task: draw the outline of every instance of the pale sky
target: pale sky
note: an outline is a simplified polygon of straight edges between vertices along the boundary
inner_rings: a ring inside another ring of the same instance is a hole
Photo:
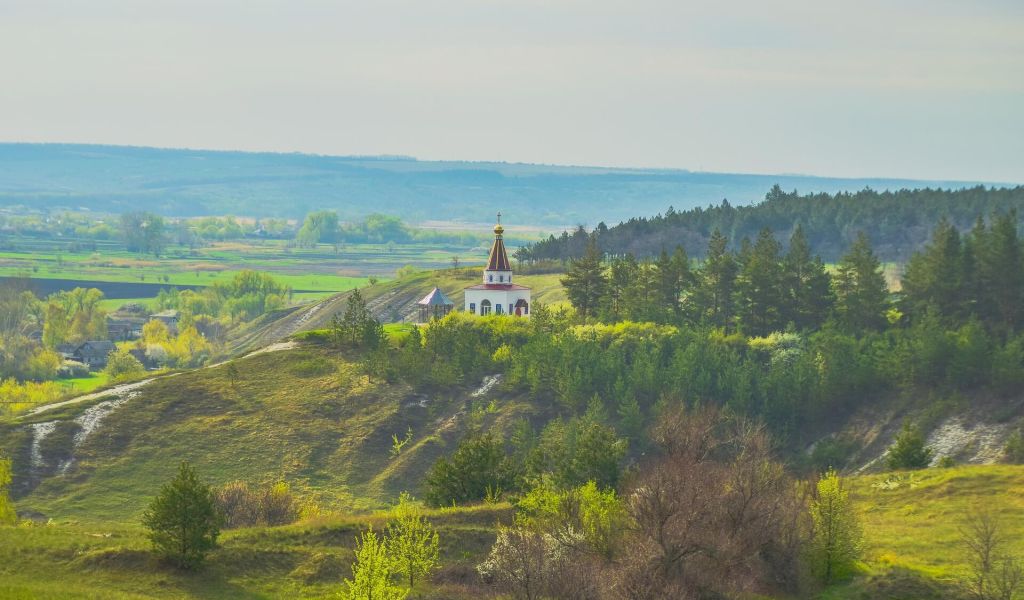
[[[74,142],[339,154],[403,154],[425,159],[493,160],[561,164],[680,168],[709,171],[898,177],[1024,182],[1024,0],[749,0],[690,2],[679,0],[367,0],[363,2],[316,0],[0,0],[0,141]]]

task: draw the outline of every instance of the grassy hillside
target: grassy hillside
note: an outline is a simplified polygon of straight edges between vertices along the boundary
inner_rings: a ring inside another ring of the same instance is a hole
[[[380,531],[386,521],[386,512],[356,516],[337,516],[285,527],[240,529],[223,533],[219,547],[201,571],[187,574],[164,566],[152,558],[143,530],[136,523],[62,524],[28,527],[0,527],[0,597],[7,599],[85,599],[122,600],[148,598],[328,598],[342,589],[343,578],[350,577],[355,536],[369,525]],[[420,598],[446,599],[475,597],[460,584],[483,557],[494,540],[495,524],[512,520],[508,505],[496,505],[428,511],[427,516],[438,527],[443,568],[431,582],[418,584],[415,592]]]
[[[125,397],[124,403],[105,416],[98,427],[75,445],[88,411],[104,400],[69,406],[0,425],[0,447],[13,458],[18,510],[51,518],[96,521],[135,520],[162,483],[170,478],[180,460],[189,459],[206,479],[217,485],[238,479],[251,483],[289,482],[299,496],[336,508],[372,508],[391,501],[404,489],[419,494],[427,467],[463,433],[467,412],[477,404],[494,400],[494,406],[483,415],[485,426],[503,427],[531,408],[498,390],[481,399],[470,398],[474,385],[433,395],[414,393],[404,385],[369,381],[354,364],[327,349],[309,346],[250,356],[232,363],[234,369],[220,366],[157,379]],[[32,465],[34,424],[55,422],[52,432],[34,445],[42,464]],[[411,428],[413,440],[396,458],[391,456],[391,435],[402,436]]]
[[[1011,550],[1019,556],[1024,556],[1024,522],[1020,519],[1024,506],[1024,466],[985,465],[875,475],[849,479],[851,492],[859,511],[865,533],[865,575],[854,582],[829,591],[828,598],[949,598],[953,591],[944,587],[964,579],[968,571],[960,530],[965,515],[979,508],[989,509],[1000,520]]]
[[[186,596],[209,598],[265,597],[323,597],[336,590],[349,573],[352,539],[368,523],[379,527],[386,516],[377,512],[359,515],[330,517],[283,527],[243,529],[227,532],[206,568],[195,574],[183,574],[156,564],[147,552],[148,545],[136,520],[124,517],[93,522],[65,521],[29,528],[0,527],[0,596],[7,598],[157,598]],[[1014,518],[1024,506],[1024,466],[978,466],[849,479],[866,534],[866,553],[860,576],[822,591],[819,597],[831,600],[940,600],[960,597],[955,583],[966,574],[956,529],[961,516],[973,506],[993,506],[1006,521],[1006,530],[1016,552],[1024,552],[1024,523]],[[476,597],[459,583],[472,579],[471,567],[481,560],[494,538],[494,524],[512,519],[507,504],[431,511],[429,516],[440,528],[444,569],[419,591],[426,598]]]

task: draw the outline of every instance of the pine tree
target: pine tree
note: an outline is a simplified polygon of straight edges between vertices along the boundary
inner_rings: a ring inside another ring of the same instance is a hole
[[[793,323],[798,330],[818,329],[831,311],[834,300],[831,289],[831,280],[820,257],[812,256],[810,247],[802,227],[798,224],[791,237],[788,251],[783,261],[783,309],[784,321]]]
[[[9,497],[7,489],[12,480],[11,469],[11,460],[0,457],[0,525],[14,525],[17,521],[17,517],[14,506]]]
[[[561,280],[570,301],[579,314],[583,319],[595,315],[606,291],[607,282],[602,263],[602,256],[594,237],[590,236],[586,246],[586,250],[581,258],[572,260],[565,276]]]
[[[728,249],[728,239],[716,228],[709,241],[708,252],[699,274],[698,298],[697,303],[704,317],[713,325],[719,327],[729,327],[733,316],[733,293],[737,270],[736,260]]]
[[[886,460],[888,467],[895,470],[904,469],[921,469],[926,467],[930,464],[933,454],[933,450],[925,445],[925,438],[917,427],[908,422],[904,422],[901,431],[896,437],[894,445],[889,449]]]
[[[981,259],[982,284],[989,298],[988,308],[992,312],[986,316],[988,321],[998,325],[1005,331],[1011,333],[1016,331],[1020,324],[1024,307],[1024,265],[1022,261],[1021,243],[1017,231],[1017,218],[1015,210],[1010,213],[996,217],[992,223]]]
[[[958,230],[946,220],[942,219],[935,228],[931,242],[921,251],[914,254],[909,261],[902,282],[902,290],[905,310],[913,315],[921,315],[930,307],[941,317],[948,320],[960,320],[967,314],[967,304],[964,292],[964,249]]]
[[[848,252],[841,259],[833,282],[836,299],[836,311],[840,322],[848,328],[857,331],[883,328],[886,322],[885,313],[889,306],[887,285],[881,270],[881,265],[873,250],[865,234],[861,232]]]
[[[164,486],[143,515],[142,523],[149,531],[148,536],[158,553],[182,568],[189,569],[200,565],[208,553],[215,547],[222,519],[216,507],[214,496],[209,486],[199,481],[195,471],[187,462],[182,462],[177,477]]]
[[[373,316],[358,288],[353,290],[347,302],[343,317],[339,319],[336,313],[332,318],[331,325],[331,333],[332,341],[338,346],[348,345],[373,349],[378,348],[384,340],[383,326]]]
[[[339,596],[346,600],[401,600],[407,597],[409,590],[394,584],[391,577],[394,572],[394,561],[388,551],[387,540],[378,537],[372,530],[367,530],[357,540],[355,553],[356,559],[352,566],[353,578],[345,580],[346,587]]]
[[[816,574],[827,584],[848,573],[855,562],[860,556],[862,535],[861,529],[848,494],[841,480],[834,470],[830,470],[819,479],[816,485],[816,493],[811,504],[811,512],[813,524],[813,534],[811,542],[811,552],[812,566]]]
[[[782,273],[779,254],[779,245],[770,229],[765,228],[761,230],[756,243],[751,246],[746,245],[741,252],[741,266],[739,275],[736,280],[736,312],[744,332],[749,335],[763,336],[773,331],[780,329]]]
[[[439,555],[438,551],[439,537],[431,523],[423,516],[421,511],[408,493],[403,492],[400,496],[398,505],[392,510],[392,518],[387,527],[387,549],[394,562],[394,570],[408,579],[408,585],[411,589],[418,578],[426,577],[439,565]]]

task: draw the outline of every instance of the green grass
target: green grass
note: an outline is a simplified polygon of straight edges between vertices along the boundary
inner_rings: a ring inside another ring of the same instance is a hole
[[[0,527],[0,597],[42,599],[55,598],[94,599],[179,598],[323,598],[341,591],[343,579],[351,576],[352,549],[355,537],[370,524],[379,531],[386,521],[386,514],[361,514],[330,517],[283,527],[242,529],[223,532],[219,548],[212,553],[202,569],[188,574],[160,564],[152,555],[143,530],[136,522],[59,523],[29,527]],[[448,571],[466,571],[482,559],[494,539],[494,523],[510,521],[509,505],[485,505],[426,513],[439,530],[441,555]],[[423,582],[414,590],[420,598],[473,598],[472,591],[453,584]]]
[[[461,437],[466,423],[458,416],[475,384],[430,395],[427,407],[419,407],[423,397],[404,385],[367,380],[358,366],[329,349],[306,345],[295,349],[261,354],[234,361],[238,376],[233,382],[228,368],[221,366],[160,378],[145,386],[121,408],[107,416],[102,428],[75,450],[76,468],[66,476],[49,476],[29,494],[17,499],[17,508],[59,519],[110,520],[137,519],[147,501],[172,474],[180,460],[190,460],[203,476],[218,485],[239,479],[257,485],[287,480],[300,496],[317,499],[328,507],[347,510],[375,508],[393,501],[402,490],[422,495],[424,475],[432,462]],[[29,440],[24,423],[46,420],[72,421],[86,406],[74,405],[28,419],[0,424],[0,451],[14,458],[15,473],[26,473]],[[513,417],[531,409],[528,405],[496,395],[498,413],[488,416],[489,423],[510,424]],[[397,461],[390,456],[392,434],[403,435],[411,427],[415,439]],[[46,442],[66,453],[75,431],[68,429],[56,433]],[[51,467],[65,457],[44,455]],[[390,327],[397,336],[409,327]],[[429,437],[430,443],[416,444]]]
[[[88,377],[74,378],[58,380],[59,384],[66,384],[74,388],[73,395],[76,395],[88,393],[108,383],[107,376],[101,373],[91,373]]]
[[[950,597],[953,588],[968,572],[959,530],[964,517],[979,508],[988,508],[1000,519],[1013,553],[1024,557],[1024,521],[1020,517],[1024,508],[1024,466],[992,465],[988,466],[971,466],[859,477],[847,480],[865,531],[864,575],[852,582],[834,587],[825,597],[834,599],[863,598],[903,598],[907,600],[930,597],[927,590],[938,590],[936,598]]]

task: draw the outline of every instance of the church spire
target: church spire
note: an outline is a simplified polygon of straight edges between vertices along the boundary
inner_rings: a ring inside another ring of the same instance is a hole
[[[504,229],[500,223],[501,213],[497,213],[497,222],[494,228],[495,239],[490,252],[487,265],[484,271],[511,271],[511,265],[503,241],[503,235]],[[510,273],[506,281],[511,282],[511,275]],[[504,276],[501,283],[505,282]]]

